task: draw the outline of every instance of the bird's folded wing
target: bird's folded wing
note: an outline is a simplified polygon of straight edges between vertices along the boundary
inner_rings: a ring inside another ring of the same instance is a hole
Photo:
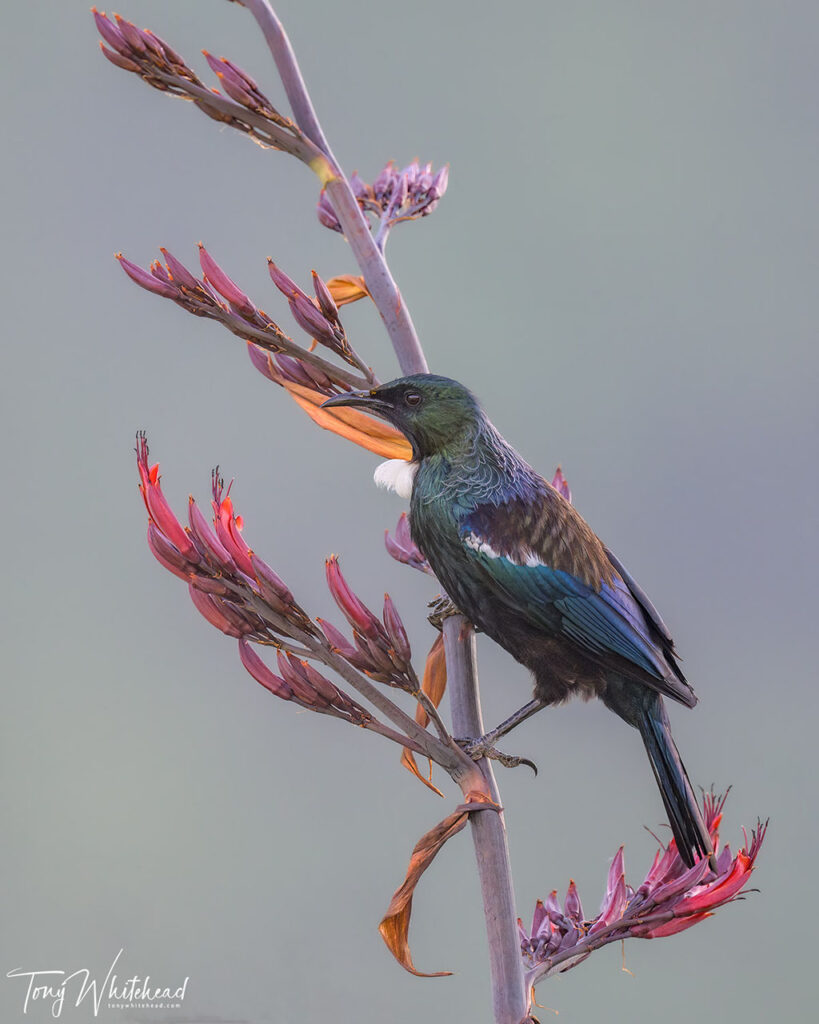
[[[641,587],[636,582],[613,552],[606,548],[606,553],[611,563],[622,578],[632,596],[638,603],[666,645],[673,650],[674,643],[667,627],[659,613]]]
[[[481,509],[461,522],[461,540],[468,557],[485,585],[518,616],[531,622],[532,628],[563,636],[599,663],[630,675],[667,695],[692,707],[697,700],[674,662],[670,637],[653,607],[648,615],[615,564],[609,561],[604,548],[589,530],[606,561],[603,568],[596,548],[586,552],[579,537],[573,536],[570,544],[559,544],[559,526],[539,533],[548,538],[538,544],[538,530],[520,531],[516,537],[510,520],[505,523],[497,505],[491,517]]]

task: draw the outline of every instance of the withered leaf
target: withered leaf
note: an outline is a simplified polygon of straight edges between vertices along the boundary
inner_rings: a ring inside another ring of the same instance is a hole
[[[414,891],[421,877],[445,843],[465,827],[470,813],[481,808],[500,810],[486,794],[476,790],[469,794],[467,803],[461,805],[422,837],[413,849],[404,882],[394,894],[387,911],[379,926],[379,930],[389,950],[406,971],[420,977],[437,977],[450,975],[449,970],[429,973],[418,971],[414,966],[408,943],[408,935]]]
[[[446,689],[447,675],[443,641],[443,637],[439,634],[432,646],[426,660],[422,683],[422,689],[437,709],[440,704]],[[443,798],[443,794],[431,781],[433,763],[429,760],[429,776],[425,777],[420,771],[412,751],[404,747],[401,756],[401,764],[425,785]],[[421,727],[426,728],[429,716],[421,705],[417,704],[415,714],[416,721]]]

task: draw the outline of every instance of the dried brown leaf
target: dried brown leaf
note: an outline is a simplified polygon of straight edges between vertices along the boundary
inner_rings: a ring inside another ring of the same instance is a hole
[[[439,634],[432,646],[426,660],[422,684],[422,689],[437,709],[439,706],[446,690],[447,680],[446,662],[443,639],[443,635]],[[425,728],[428,721],[428,717],[422,706],[418,705],[416,712],[416,721]]]
[[[422,684],[422,689],[437,709],[440,704],[446,689],[447,679],[446,664],[443,641],[443,636],[439,634],[432,646],[426,660]],[[442,797],[443,793],[431,782],[432,774],[432,760],[429,761],[429,777],[422,775],[415,760],[413,752],[408,748],[402,748],[401,764],[429,788]],[[415,714],[416,722],[424,729],[430,720],[422,705],[417,704]]]
[[[414,891],[421,877],[445,843],[465,827],[469,814],[478,809],[477,805],[495,810],[500,810],[484,792],[474,791],[469,793],[466,803],[461,805],[422,837],[413,849],[404,882],[394,894],[387,911],[379,926],[379,930],[389,950],[406,971],[420,977],[437,977],[449,975],[453,972],[445,971],[428,973],[419,971],[414,967],[408,943],[408,935]]]
[[[431,780],[432,774],[432,762],[430,758],[429,763],[429,777],[425,776],[421,773],[412,751],[408,748],[404,747],[401,754],[400,763],[426,786],[438,795],[443,798],[444,794]]]

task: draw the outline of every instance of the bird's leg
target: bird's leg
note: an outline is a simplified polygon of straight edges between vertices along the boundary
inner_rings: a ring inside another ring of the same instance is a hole
[[[515,728],[547,705],[545,701],[535,698],[529,702],[504,721],[494,729],[487,733],[481,738],[491,744],[500,738],[506,735]]]
[[[485,757],[497,761],[505,766],[510,767],[526,764],[537,774],[537,767],[533,762],[525,758],[504,754],[496,749],[494,745],[498,739],[507,734],[524,721],[547,705],[545,701],[535,698],[517,711],[494,729],[478,738],[459,739],[455,740],[469,756],[476,760]]]

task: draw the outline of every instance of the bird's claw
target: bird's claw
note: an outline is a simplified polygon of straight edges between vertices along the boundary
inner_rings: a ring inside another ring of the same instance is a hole
[[[428,616],[428,622],[441,632],[443,623],[446,618],[461,614],[455,605],[447,595],[441,594],[428,603],[428,607],[432,610]]]
[[[503,753],[489,743],[485,737],[473,738],[454,739],[459,747],[471,758],[476,761],[485,758],[496,761],[506,767],[514,767],[525,765],[531,768],[535,775],[539,774],[537,767],[533,761],[523,757]]]
[[[443,628],[443,623],[445,619],[455,616],[460,616],[467,617],[463,613],[446,594],[440,594],[436,598],[429,602],[427,607],[431,609],[428,619],[429,623],[441,632]],[[472,623],[472,627],[475,632],[482,632]]]

